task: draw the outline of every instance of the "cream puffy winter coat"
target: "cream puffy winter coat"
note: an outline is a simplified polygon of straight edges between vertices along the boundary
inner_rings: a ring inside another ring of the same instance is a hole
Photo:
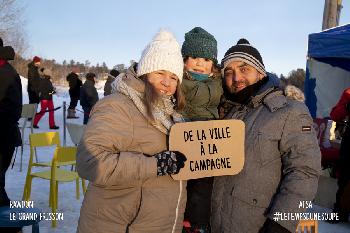
[[[120,93],[114,93],[99,101],[94,107],[83,138],[78,148],[77,161],[77,169],[80,176],[90,181],[81,210],[77,233],[120,233],[124,232],[135,233],[162,233],[181,232],[182,228],[183,214],[186,201],[186,183],[174,180],[169,176],[157,177],[157,161],[152,155],[167,149],[167,136],[155,127],[143,116],[129,97]],[[121,76],[126,84],[139,92],[143,91],[144,85],[142,81],[134,76],[135,72],[131,70]]]

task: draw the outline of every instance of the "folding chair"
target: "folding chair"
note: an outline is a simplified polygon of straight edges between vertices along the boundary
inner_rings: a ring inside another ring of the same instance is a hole
[[[297,227],[296,232],[297,233],[305,233],[305,229],[306,231],[306,233],[318,233],[318,221],[316,220],[300,220],[300,221]]]
[[[32,129],[31,130],[31,133],[33,133],[33,123],[34,119],[37,109],[37,104],[23,104],[22,109],[21,118],[24,118],[23,123],[21,127],[21,137],[22,141],[21,150],[20,167],[20,171],[22,171],[23,152],[24,142],[25,129],[27,124],[27,122],[30,118],[30,124],[28,128]],[[37,162],[37,158],[36,156],[36,160]]]
[[[49,205],[52,209],[52,213],[56,213],[57,208],[58,204],[58,182],[69,182],[76,181],[76,198],[79,199],[80,197],[79,182],[79,177],[77,172],[73,171],[65,170],[58,167],[65,165],[68,165],[76,161],[76,154],[77,150],[76,147],[56,147],[56,149],[52,160],[52,164],[51,169],[39,172],[30,173],[27,177],[26,192],[24,195],[23,200],[29,200],[30,198],[32,178],[40,178],[50,180],[50,188]],[[52,227],[56,227],[56,221],[54,218],[52,221]]]

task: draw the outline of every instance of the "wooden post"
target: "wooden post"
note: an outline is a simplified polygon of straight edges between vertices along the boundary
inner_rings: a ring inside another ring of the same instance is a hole
[[[339,25],[340,14],[342,6],[342,0],[325,0],[324,10],[323,15],[323,19],[322,30],[325,30],[329,28],[335,27]]]

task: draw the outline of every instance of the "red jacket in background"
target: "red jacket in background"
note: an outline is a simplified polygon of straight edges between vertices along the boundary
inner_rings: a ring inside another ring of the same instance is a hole
[[[343,93],[340,99],[336,105],[336,106],[332,108],[330,115],[331,119],[334,121],[340,121],[344,120],[345,117],[350,115],[346,110],[346,104],[349,103],[350,103],[350,88],[347,88]]]

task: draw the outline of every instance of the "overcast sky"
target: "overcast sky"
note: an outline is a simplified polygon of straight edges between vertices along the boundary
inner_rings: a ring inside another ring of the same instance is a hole
[[[324,4],[324,0],[218,0],[214,1],[202,0],[136,0],[132,1],[106,0],[61,0],[57,1],[37,0],[20,0],[25,7],[26,26],[30,48],[27,54],[28,58],[36,55],[49,59],[54,59],[59,62],[73,60],[81,62],[88,60],[93,64],[105,62],[109,68],[121,63],[128,65],[130,60],[138,60],[143,49],[160,28],[166,28],[172,30],[181,45],[184,39],[184,34],[196,26],[201,26],[216,37],[218,43],[218,59],[221,60],[225,51],[243,37],[249,40],[261,53],[267,70],[279,74],[286,74],[290,71],[297,68],[305,68],[305,61],[307,49],[307,40],[308,34],[321,31]],[[350,23],[350,1],[343,1],[343,6],[340,24]]]

